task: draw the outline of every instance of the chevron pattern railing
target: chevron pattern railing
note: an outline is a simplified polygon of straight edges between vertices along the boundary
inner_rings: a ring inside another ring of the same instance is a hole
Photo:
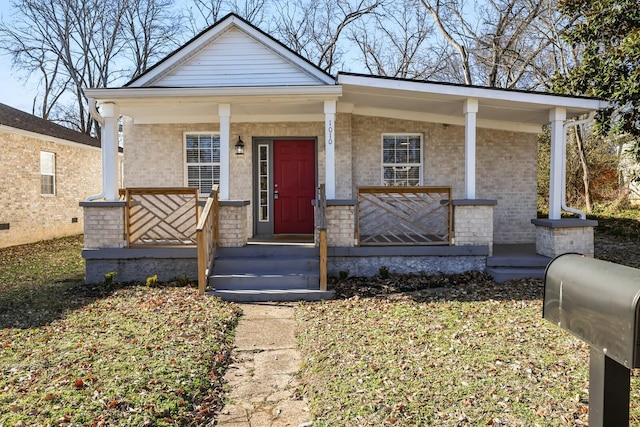
[[[198,194],[198,188],[129,188],[124,191],[126,206],[126,235],[130,247],[155,246],[197,245],[196,227],[199,219]]]
[[[357,215],[357,235],[359,244],[363,246],[368,245],[386,246],[393,245],[447,245],[452,243],[452,222],[451,191],[450,187],[359,187],[358,192]]]

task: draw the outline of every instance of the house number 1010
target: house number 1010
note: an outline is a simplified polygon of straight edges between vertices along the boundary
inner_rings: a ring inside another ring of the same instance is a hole
[[[327,127],[328,135],[328,144],[332,144],[333,142],[333,125],[331,119],[328,123],[328,129]]]

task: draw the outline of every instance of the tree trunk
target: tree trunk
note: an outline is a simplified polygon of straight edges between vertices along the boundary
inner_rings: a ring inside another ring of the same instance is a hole
[[[585,210],[588,214],[592,212],[592,204],[590,192],[590,178],[589,167],[587,161],[585,149],[584,142],[580,126],[574,126],[574,133],[576,141],[580,162],[582,168],[583,176],[582,174],[584,188]]]

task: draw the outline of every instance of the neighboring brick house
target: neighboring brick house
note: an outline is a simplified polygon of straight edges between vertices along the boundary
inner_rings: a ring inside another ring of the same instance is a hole
[[[78,203],[88,196],[100,192],[102,176],[100,140],[5,105],[0,103],[0,195],[0,247],[5,247],[83,233],[83,212]]]
[[[230,14],[122,88],[84,90],[101,108],[93,114],[102,121],[105,158],[114,158],[118,118],[122,116],[124,144],[127,148],[124,161],[124,187],[197,187],[205,198],[213,183],[220,185],[220,246],[243,247],[252,242],[294,240],[307,235],[318,244],[317,230],[326,220],[329,273],[376,274],[382,266],[398,272],[447,273],[486,268],[495,245],[538,245],[538,253],[550,257],[560,248],[590,253],[593,221],[562,221],[562,152],[566,122],[605,107],[607,102],[595,99],[463,85],[397,79],[348,73],[330,76],[242,18]],[[98,280],[110,270],[123,272],[120,279],[158,272],[160,257],[168,267],[189,256],[174,256],[165,249],[140,248],[146,241],[132,242],[128,224],[109,222],[108,228],[98,225],[85,228],[88,280]],[[549,220],[536,219],[537,138],[547,124],[551,129],[553,153]],[[125,218],[135,205],[125,206],[113,177],[115,165],[105,169],[105,201],[84,204],[87,218]],[[310,208],[320,185],[326,191],[326,210]],[[184,271],[174,268],[163,273],[193,276],[194,266],[183,263]],[[554,236],[568,241],[559,244]]]

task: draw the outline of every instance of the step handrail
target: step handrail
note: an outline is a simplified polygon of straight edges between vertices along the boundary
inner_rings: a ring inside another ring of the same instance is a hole
[[[219,208],[218,204],[219,194],[219,185],[214,185],[202,211],[196,229],[198,261],[198,291],[199,295],[203,295],[205,291],[209,275],[212,269],[219,240]]]
[[[316,219],[316,229],[318,230],[319,242],[319,250],[320,256],[319,265],[320,291],[327,291],[327,239],[326,216],[326,209],[327,205],[325,188],[325,184],[320,184],[318,188],[318,197],[316,205],[316,210],[317,214]]]

